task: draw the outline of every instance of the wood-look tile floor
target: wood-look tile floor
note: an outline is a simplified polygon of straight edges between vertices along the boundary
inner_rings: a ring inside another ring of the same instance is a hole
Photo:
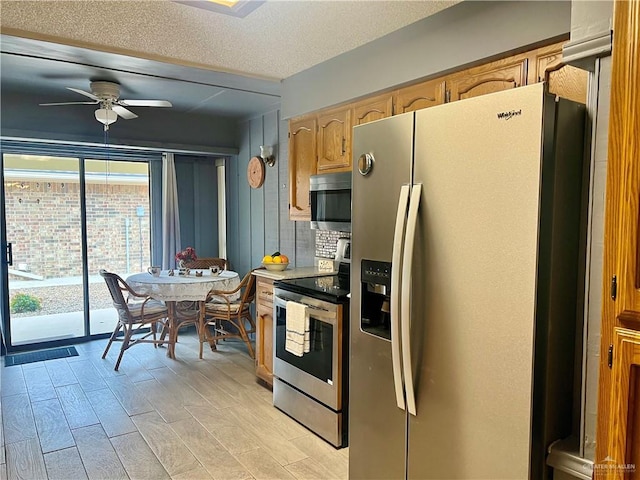
[[[181,333],[176,350],[177,360],[168,359],[164,348],[155,349],[149,344],[137,345],[126,351],[118,373],[113,370],[120,343],[114,343],[105,361],[100,358],[107,341],[102,340],[76,345],[80,356],[0,368],[0,479],[185,479],[347,479],[348,449],[336,449],[272,406],[272,392],[256,381],[253,362],[239,342],[223,342],[215,353],[205,347],[204,360],[198,359],[198,342],[195,333]]]

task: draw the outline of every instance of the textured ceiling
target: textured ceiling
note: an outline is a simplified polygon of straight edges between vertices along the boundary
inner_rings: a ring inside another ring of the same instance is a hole
[[[128,55],[266,79],[280,80],[433,14],[458,2],[454,1],[382,1],[370,0],[348,1],[306,1],[268,0],[242,19],[167,0],[141,1],[55,1],[1,0],[1,33],[40,39]]]

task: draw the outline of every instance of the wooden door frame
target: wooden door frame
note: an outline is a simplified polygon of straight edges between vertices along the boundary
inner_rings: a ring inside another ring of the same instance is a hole
[[[609,455],[609,445],[612,440],[611,413],[612,372],[609,366],[609,349],[613,342],[614,327],[625,327],[640,331],[640,312],[631,312],[624,307],[630,303],[629,295],[638,288],[635,276],[638,270],[637,261],[631,266],[629,257],[621,252],[625,242],[638,242],[638,234],[640,171],[640,92],[637,87],[640,83],[640,0],[614,1],[614,29],[612,55],[612,68],[606,197],[603,278],[603,303],[601,337],[597,435],[596,446],[596,474],[594,478],[617,478],[615,474],[604,473],[597,468]],[[618,289],[616,300],[612,294],[612,279],[615,275],[617,279]]]

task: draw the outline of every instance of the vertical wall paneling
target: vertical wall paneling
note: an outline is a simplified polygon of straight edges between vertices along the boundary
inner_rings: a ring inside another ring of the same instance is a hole
[[[217,256],[218,252],[217,197],[217,189],[215,159],[203,157],[175,156],[180,223],[181,247],[193,246],[199,256]]]
[[[278,165],[279,164],[278,176],[279,180],[278,185],[279,199],[278,197],[279,211],[279,231],[280,239],[279,250],[289,257],[290,261],[292,267],[298,265],[295,247],[295,222],[289,221],[289,196],[288,185],[289,181],[288,170],[288,122],[281,119],[281,111],[278,115],[279,127]]]
[[[259,266],[265,253],[265,194],[264,185],[256,189],[250,188],[250,204],[251,232],[250,238],[251,242],[251,249],[249,270]],[[250,144],[249,158],[260,154],[260,145],[264,145],[263,136],[263,130],[264,116],[250,120],[249,127]]]
[[[309,266],[314,263],[315,239],[308,222],[294,222],[289,220],[288,191],[288,123],[281,120],[280,111],[273,111],[239,124],[239,150],[238,159],[229,165],[227,186],[228,238],[229,259],[233,268],[242,275],[252,268],[258,267],[263,256],[278,250],[290,258],[291,267]],[[273,145],[276,162],[274,167],[266,167],[266,177],[263,186],[258,189],[252,189],[247,185],[246,170],[250,158],[260,153],[259,145]]]
[[[194,170],[194,202],[196,218],[201,219],[195,223],[195,228],[196,248],[199,255],[204,257],[219,256],[219,252],[218,245],[219,241],[218,234],[218,200],[217,171],[214,158],[210,158],[205,162],[196,162]]]
[[[263,145],[269,145],[273,146],[274,155],[276,158],[276,164],[272,167],[266,166],[266,179],[263,187],[264,195],[264,226],[265,224],[264,249],[265,253],[272,253],[280,248],[279,237],[279,185],[279,170],[281,166],[282,155],[278,137],[279,133],[278,125],[279,117],[279,111],[273,111],[264,115],[263,128]]]
[[[151,239],[151,256],[153,265],[162,265],[162,172],[162,161],[149,161],[149,188],[151,216],[151,226],[152,230]]]
[[[176,180],[177,186],[179,217],[180,219],[180,232],[181,248],[185,248],[188,246],[194,246],[195,237],[194,234],[194,219],[192,188],[193,182],[192,180],[193,162],[187,158],[181,157],[180,159],[176,154],[175,159]]]
[[[250,129],[248,124],[245,124],[246,130],[241,133],[237,165],[238,169],[238,236],[236,240],[239,245],[239,257],[233,264],[235,269],[241,276],[251,269],[251,197],[251,189],[248,183],[246,174],[249,161],[251,157],[250,142]]]
[[[202,223],[196,220],[200,217],[202,211],[206,211],[209,206],[204,198],[201,198],[200,183],[198,179],[201,172],[198,164],[194,163],[192,174],[192,178],[191,199],[193,207],[194,220],[193,227],[193,238],[194,236],[193,246],[196,250],[197,254],[201,256],[205,256],[204,247],[206,240],[201,238],[201,227]],[[200,198],[200,202],[195,200]]]
[[[227,159],[225,167],[226,175],[227,201],[226,205],[227,209],[227,257],[232,269],[237,271],[240,254],[239,244],[238,240],[239,236],[239,202],[238,183],[239,179],[238,172],[238,158],[234,156]]]

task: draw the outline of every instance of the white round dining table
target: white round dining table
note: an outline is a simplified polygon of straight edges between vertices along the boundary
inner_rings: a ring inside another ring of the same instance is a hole
[[[210,290],[220,290],[229,291],[234,289],[240,284],[238,272],[224,270],[214,277],[209,270],[190,270],[190,275],[179,275],[177,269],[171,277],[168,270],[162,270],[160,276],[156,277],[146,272],[134,274],[126,278],[126,282],[138,293],[148,295],[157,300],[166,301],[194,301],[205,300]],[[202,276],[196,276],[194,272],[202,272]]]
[[[175,358],[175,344],[177,340],[177,332],[179,327],[185,320],[184,313],[181,319],[177,307],[177,302],[198,302],[198,307],[196,311],[202,312],[208,295],[211,290],[226,291],[232,291],[240,285],[239,273],[232,271],[225,270],[214,276],[209,270],[199,270],[190,270],[189,275],[179,275],[178,270],[174,270],[174,275],[169,275],[170,270],[164,270],[156,277],[147,272],[134,274],[127,277],[126,281],[136,293],[146,295],[166,303],[169,313],[169,335],[167,355],[171,358]],[[191,321],[198,327],[198,317],[193,315],[194,309],[185,310],[192,313],[191,319],[186,317],[186,321]],[[235,300],[239,298],[239,292],[236,292],[232,299]],[[202,272],[202,276],[196,276],[195,272]]]

